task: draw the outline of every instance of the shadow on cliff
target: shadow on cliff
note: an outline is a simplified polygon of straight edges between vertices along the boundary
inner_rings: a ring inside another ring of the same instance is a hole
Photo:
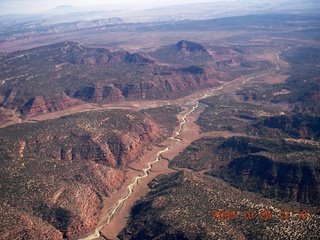
[[[72,216],[71,212],[61,207],[56,205],[50,206],[46,203],[42,201],[39,201],[33,208],[34,213],[40,217],[45,221],[56,228],[58,230],[63,233],[63,238],[67,237],[66,235],[68,227],[69,227]]]

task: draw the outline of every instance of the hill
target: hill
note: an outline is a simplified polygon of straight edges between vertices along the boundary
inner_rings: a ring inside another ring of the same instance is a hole
[[[127,226],[119,235],[119,239],[219,239],[223,238],[232,239],[263,239],[278,238],[282,239],[289,238],[308,238],[312,239],[317,237],[319,233],[318,222],[319,224],[319,216],[314,214],[309,214],[308,220],[299,219],[294,206],[286,205],[276,201],[270,201],[248,192],[242,192],[218,179],[214,178],[202,177],[201,175],[189,172],[179,172],[168,175],[162,175],[156,178],[149,184],[151,191],[147,196],[139,200],[132,210],[130,220]],[[291,215],[287,221],[278,213],[284,209]],[[248,210],[253,217],[248,218]]]
[[[164,107],[140,112],[121,110],[94,111],[76,114],[56,119],[33,123],[27,123],[15,125],[0,129],[0,160],[2,167],[0,171],[1,214],[0,219],[1,239],[25,238],[30,239],[58,239],[75,237],[93,230],[98,223],[102,209],[105,205],[105,199],[121,187],[127,178],[127,164],[134,162],[138,162],[142,154],[150,147],[171,135],[174,127],[178,123],[175,115],[180,109],[172,107]],[[166,115],[165,119],[157,116]]]
[[[182,40],[175,44],[167,46],[161,47],[157,50],[150,53],[149,54],[160,62],[164,62],[173,64],[177,64],[187,66],[191,63],[193,64],[202,65],[208,61],[213,60],[213,56],[209,52],[203,45],[194,42]]]
[[[22,115],[31,115],[64,109],[87,102],[98,103],[107,103],[128,100],[161,99],[167,99],[185,95],[195,90],[219,85],[209,69],[197,67],[173,67],[160,65],[151,57],[145,53],[131,53],[124,51],[118,51],[112,52],[103,48],[88,48],[74,42],[64,42],[43,47],[7,54],[0,60],[2,68],[0,76],[2,83],[0,87],[0,105],[7,109],[18,109]],[[12,72],[12,68],[17,69]]]

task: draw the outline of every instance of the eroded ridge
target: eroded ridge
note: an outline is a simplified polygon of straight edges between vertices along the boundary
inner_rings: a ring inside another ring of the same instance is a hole
[[[147,168],[142,169],[142,175],[136,176],[132,182],[127,187],[127,191],[125,197],[119,199],[117,203],[111,211],[109,215],[100,223],[95,232],[87,237],[78,240],[88,240],[95,239],[101,236],[100,230],[107,226],[113,218],[124,203],[132,194],[135,187],[139,182],[139,180],[148,176],[153,163],[159,162],[162,154],[170,150],[171,147],[179,143],[181,140],[179,136],[183,130],[183,126],[187,123],[187,117],[195,111],[199,106],[199,100],[210,96],[214,93],[212,91],[211,93],[207,93],[203,95],[192,100],[191,102],[195,102],[195,105],[186,113],[181,117],[181,122],[180,122],[178,130],[174,132],[173,136],[168,139],[176,141],[172,145],[161,150],[157,154],[153,161],[149,162],[146,167]],[[220,87],[214,90],[220,90],[223,88]]]

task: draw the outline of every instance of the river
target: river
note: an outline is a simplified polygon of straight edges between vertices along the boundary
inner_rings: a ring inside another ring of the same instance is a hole
[[[163,149],[158,152],[157,153],[153,161],[149,162],[146,167],[142,170],[142,174],[135,177],[131,183],[127,186],[127,191],[125,196],[119,200],[118,201],[117,203],[105,219],[101,221],[101,222],[92,234],[84,238],[78,239],[81,240],[92,240],[97,238],[101,236],[101,232],[100,234],[101,229],[108,225],[119,209],[123,204],[131,195],[132,194],[135,187],[138,183],[139,179],[141,179],[147,177],[148,175],[149,170],[152,168],[152,164],[156,163],[156,162],[160,161],[161,154],[162,154],[170,150],[170,148],[182,140],[179,137],[183,129],[183,125],[187,122],[187,117],[199,107],[199,100],[207,97],[213,95],[208,93],[207,93],[199,97],[194,99],[191,101],[196,103],[195,104],[192,108],[191,110],[186,113],[181,117],[181,121],[179,125],[179,129],[175,131],[173,135],[170,139],[174,140],[174,141],[171,146]],[[214,90],[219,90],[223,88],[221,87],[220,87]],[[186,103],[185,106],[190,104]]]

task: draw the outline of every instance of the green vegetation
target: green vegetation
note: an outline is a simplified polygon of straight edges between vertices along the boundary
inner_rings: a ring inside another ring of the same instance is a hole
[[[256,85],[244,88],[243,90],[240,90],[236,93],[245,101],[257,101],[270,102],[273,104],[289,104],[293,109],[293,113],[308,113],[314,115],[318,115],[320,112],[319,104],[318,104],[320,96],[319,97],[320,88],[319,77],[320,73],[319,69],[320,53],[320,48],[301,47],[303,48],[294,48],[285,51],[279,56],[284,60],[290,63],[291,67],[288,73],[292,76],[287,79],[285,83],[270,85]]]
[[[34,229],[29,229],[27,221],[36,222],[40,229],[50,229],[51,234],[64,234],[65,238],[76,233],[90,231],[97,226],[98,216],[103,206],[103,198],[108,196],[122,185],[126,177],[126,165],[130,162],[139,160],[140,155],[151,145],[155,144],[172,135],[172,131],[178,122],[175,115],[182,109],[172,106],[149,109],[143,111],[113,110],[92,111],[74,114],[55,119],[32,123],[23,123],[0,129],[0,160],[1,164],[0,179],[1,211],[3,213],[0,217],[0,231],[10,233],[16,222],[21,224],[21,232],[17,232],[11,238],[25,236],[32,239],[39,237],[44,240],[50,234]]]
[[[320,145],[315,142],[286,140],[282,139],[251,138],[247,137],[216,138],[205,137],[194,142],[170,162],[169,166],[176,168],[187,168],[197,171],[201,171],[206,170],[207,174],[220,177],[238,188],[248,190],[259,193],[266,197],[280,199],[284,201],[297,201],[313,205],[319,205],[320,193],[318,189],[319,181],[319,177],[317,173],[320,168]]]
[[[313,16],[266,15],[257,17],[253,15],[235,18],[167,23],[155,23],[158,31],[189,31],[183,36],[189,36],[192,29],[204,31],[191,37],[200,40],[204,45],[188,41],[182,41],[158,48],[148,54],[122,51],[112,52],[103,48],[89,48],[73,42],[65,42],[29,50],[0,54],[0,105],[9,112],[0,112],[0,122],[20,114],[24,116],[60,110],[86,102],[103,103],[127,100],[171,99],[241,77],[250,77],[250,81],[238,85],[237,81],[222,89],[226,93],[200,100],[207,106],[197,121],[202,131],[209,134],[234,137],[206,137],[195,141],[170,162],[168,166],[182,172],[159,176],[149,184],[151,191],[137,202],[131,213],[131,219],[120,235],[121,239],[315,239],[320,235],[319,228],[320,115],[319,72],[320,51],[317,43],[308,40],[317,39],[319,20]],[[95,111],[75,114],[57,119],[33,123],[23,123],[0,129],[0,212],[0,236],[9,239],[50,239],[74,236],[80,233],[90,232],[97,226],[99,213],[104,206],[104,199],[121,187],[126,178],[126,167],[128,163],[137,161],[147,148],[171,135],[178,122],[175,116],[182,109],[174,106],[168,106],[138,111],[121,110]],[[266,74],[268,81],[279,73],[291,76],[284,83],[269,85],[261,82]],[[235,210],[239,216],[233,220],[220,216],[213,220],[214,210],[229,211]],[[250,210],[257,214],[268,209],[274,214],[271,218],[245,219]],[[140,26],[151,31],[153,23],[117,26],[132,31]],[[302,219],[296,214],[303,209],[311,212],[307,219]],[[177,39],[180,35],[160,36],[166,44],[173,39]],[[288,209],[291,219],[282,219],[278,212]],[[204,32],[208,30],[216,31],[213,37]],[[286,66],[280,59],[287,61],[291,67]],[[149,43],[144,49],[150,49]]]
[[[203,132],[216,131],[225,131],[236,132],[249,133],[255,136],[256,129],[254,129],[252,125],[259,121],[256,121],[262,117],[277,115],[276,114],[280,112],[274,107],[270,107],[259,104],[250,103],[242,102],[237,101],[229,95],[222,95],[218,96],[214,96],[201,100],[200,102],[208,105],[204,111],[200,116],[196,123],[200,126]]]
[[[229,95],[224,95],[220,96],[213,96],[200,101],[208,106],[200,116],[197,122],[203,132],[218,131],[226,131],[242,133],[253,136],[274,137],[285,137],[311,139],[315,140],[319,139],[320,129],[320,115],[308,113],[300,113],[285,111],[284,113],[281,109],[281,104],[268,106],[269,104],[258,99],[254,99],[254,101],[246,102],[237,101]]]
[[[181,107],[171,106],[164,106],[162,107],[155,108],[151,108],[144,110],[142,110],[142,113],[146,114],[151,117],[156,124],[162,127],[162,134],[166,136],[167,137],[171,136],[174,129],[177,124],[178,126],[178,121],[176,115],[183,110],[182,109]]]
[[[168,175],[162,175],[157,177],[149,184],[151,191],[148,195],[137,202],[131,212],[131,217],[126,228],[119,235],[119,239],[216,239],[269,239],[304,238],[315,239],[319,234],[319,230],[318,225],[320,220],[319,216],[314,214],[310,215],[307,220],[301,220],[296,216],[297,206],[285,204],[275,201],[271,201],[248,192],[241,191],[216,178],[207,177],[188,172],[179,172]],[[235,210],[238,216],[234,219],[219,217],[213,220],[214,210],[230,211]],[[279,217],[279,210],[288,209],[291,215],[289,221]],[[244,217],[244,212],[252,211],[255,215],[255,219],[249,219]],[[273,214],[271,218],[266,218],[262,211],[269,211]]]

